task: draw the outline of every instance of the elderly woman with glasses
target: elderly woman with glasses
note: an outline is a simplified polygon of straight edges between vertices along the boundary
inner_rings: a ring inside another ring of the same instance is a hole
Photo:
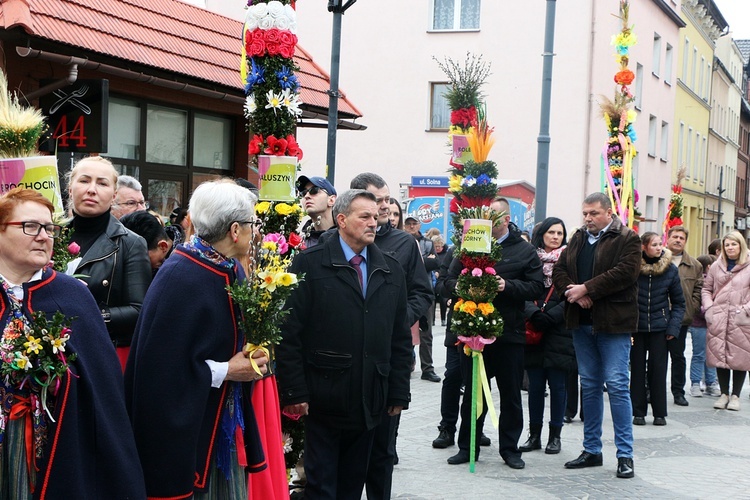
[[[35,191],[17,188],[0,197],[0,324],[3,328],[0,348],[0,498],[16,499],[47,498],[145,498],[145,488],[125,405],[122,376],[115,353],[95,301],[82,283],[72,277],[57,273],[48,266],[55,238],[60,235],[60,226],[53,223],[51,202]],[[69,322],[69,330],[54,326],[53,317],[59,311]]]
[[[160,269],[147,293],[134,337],[125,377],[126,396],[149,497],[213,499],[247,498],[247,473],[261,471],[266,467],[254,414],[250,404],[253,381],[260,379],[266,371],[267,356],[259,352],[251,359],[241,350],[245,340],[237,325],[241,313],[226,288],[244,275],[236,259],[248,253],[254,234],[254,194],[230,181],[201,183],[190,199],[189,210],[195,233],[187,243],[178,247]],[[252,360],[260,368],[259,373],[253,369]]]
[[[143,299],[151,279],[151,267],[145,240],[127,229],[111,214],[118,175],[111,162],[101,157],[88,157],[79,161],[71,171],[69,189],[70,199],[73,216],[69,226],[73,230],[71,239],[81,247],[81,258],[74,271],[85,282],[98,305],[123,367],[126,361],[131,340]]]

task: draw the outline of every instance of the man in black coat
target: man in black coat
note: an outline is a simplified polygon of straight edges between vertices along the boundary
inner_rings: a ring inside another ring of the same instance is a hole
[[[408,312],[408,325],[415,325],[431,306],[433,298],[432,286],[416,240],[405,232],[397,229],[390,224],[390,191],[383,178],[373,173],[363,173],[356,176],[350,183],[350,189],[364,189],[375,196],[378,207],[378,225],[375,243],[380,250],[398,261],[406,277]],[[366,486],[368,500],[390,500],[393,466],[398,460],[396,452],[396,438],[400,415],[393,417],[384,415],[380,425],[376,431],[369,463]]]
[[[305,470],[307,478],[305,497],[314,499],[359,498],[363,489],[374,431],[384,413],[395,415],[408,406],[411,348],[404,274],[398,262],[374,246],[378,211],[374,195],[363,190],[351,190],[337,197],[333,213],[339,229],[322,243],[301,253],[294,261],[291,271],[305,277],[286,303],[289,313],[283,328],[283,340],[277,349],[277,373],[281,403],[287,413],[306,415]]]
[[[499,452],[506,464],[513,469],[523,469],[525,465],[517,445],[523,429],[523,412],[521,394],[524,364],[525,331],[524,310],[526,301],[537,299],[544,290],[542,264],[533,247],[523,239],[517,227],[510,222],[509,204],[505,198],[496,198],[490,205],[491,209],[505,214],[500,223],[493,228],[493,236],[502,247],[501,260],[495,264],[498,282],[498,294],[492,303],[505,322],[502,336],[484,349],[484,359],[488,378],[496,377],[500,397],[499,438]],[[449,464],[469,463],[472,391],[466,390],[461,407],[461,422],[458,438],[459,452],[447,460]],[[459,259],[454,259],[450,266],[445,284],[448,290],[453,291],[463,267]],[[471,358],[463,355],[461,360],[466,388],[472,387]],[[479,455],[481,432],[476,431],[476,455]],[[476,429],[482,429],[487,407],[478,420]]]

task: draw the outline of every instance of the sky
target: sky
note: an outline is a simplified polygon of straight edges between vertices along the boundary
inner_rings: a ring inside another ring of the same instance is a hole
[[[729,25],[730,30],[734,39],[750,39],[750,0],[713,0]]]

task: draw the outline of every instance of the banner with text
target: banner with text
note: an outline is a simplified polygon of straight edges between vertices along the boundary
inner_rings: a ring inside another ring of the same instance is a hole
[[[465,219],[464,223],[462,243],[462,249],[472,252],[483,253],[490,253],[492,241],[492,221],[485,219]]]
[[[287,202],[294,201],[296,197],[295,188],[297,165],[298,157],[286,156],[280,156],[258,155],[259,189],[259,197],[261,200],[274,201],[283,201]]]
[[[64,212],[61,195],[57,165],[57,160],[55,156],[39,156],[33,157],[6,159],[0,159],[0,193],[4,193],[16,187],[22,187],[35,190],[51,201],[54,207],[54,216],[63,218]]]

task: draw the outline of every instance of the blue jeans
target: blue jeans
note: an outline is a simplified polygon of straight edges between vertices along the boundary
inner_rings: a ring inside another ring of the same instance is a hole
[[[631,334],[594,333],[591,325],[582,325],[572,331],[582,388],[583,408],[585,414],[584,427],[584,451],[597,455],[602,451],[603,388],[606,383],[614,430],[614,438],[618,458],[633,458],[632,407],[629,388],[629,364],[631,345]]]
[[[690,378],[692,384],[698,384],[703,378],[707,387],[717,382],[716,368],[706,366],[705,350],[706,352],[706,327],[697,327],[691,326],[689,329],[692,341],[692,357],[690,367]]]
[[[566,383],[567,373],[560,369],[535,367],[527,369],[529,383],[528,390],[529,422],[531,424],[543,425],[545,401],[544,392],[548,382],[550,391],[550,425],[558,427],[562,427],[566,403]]]

